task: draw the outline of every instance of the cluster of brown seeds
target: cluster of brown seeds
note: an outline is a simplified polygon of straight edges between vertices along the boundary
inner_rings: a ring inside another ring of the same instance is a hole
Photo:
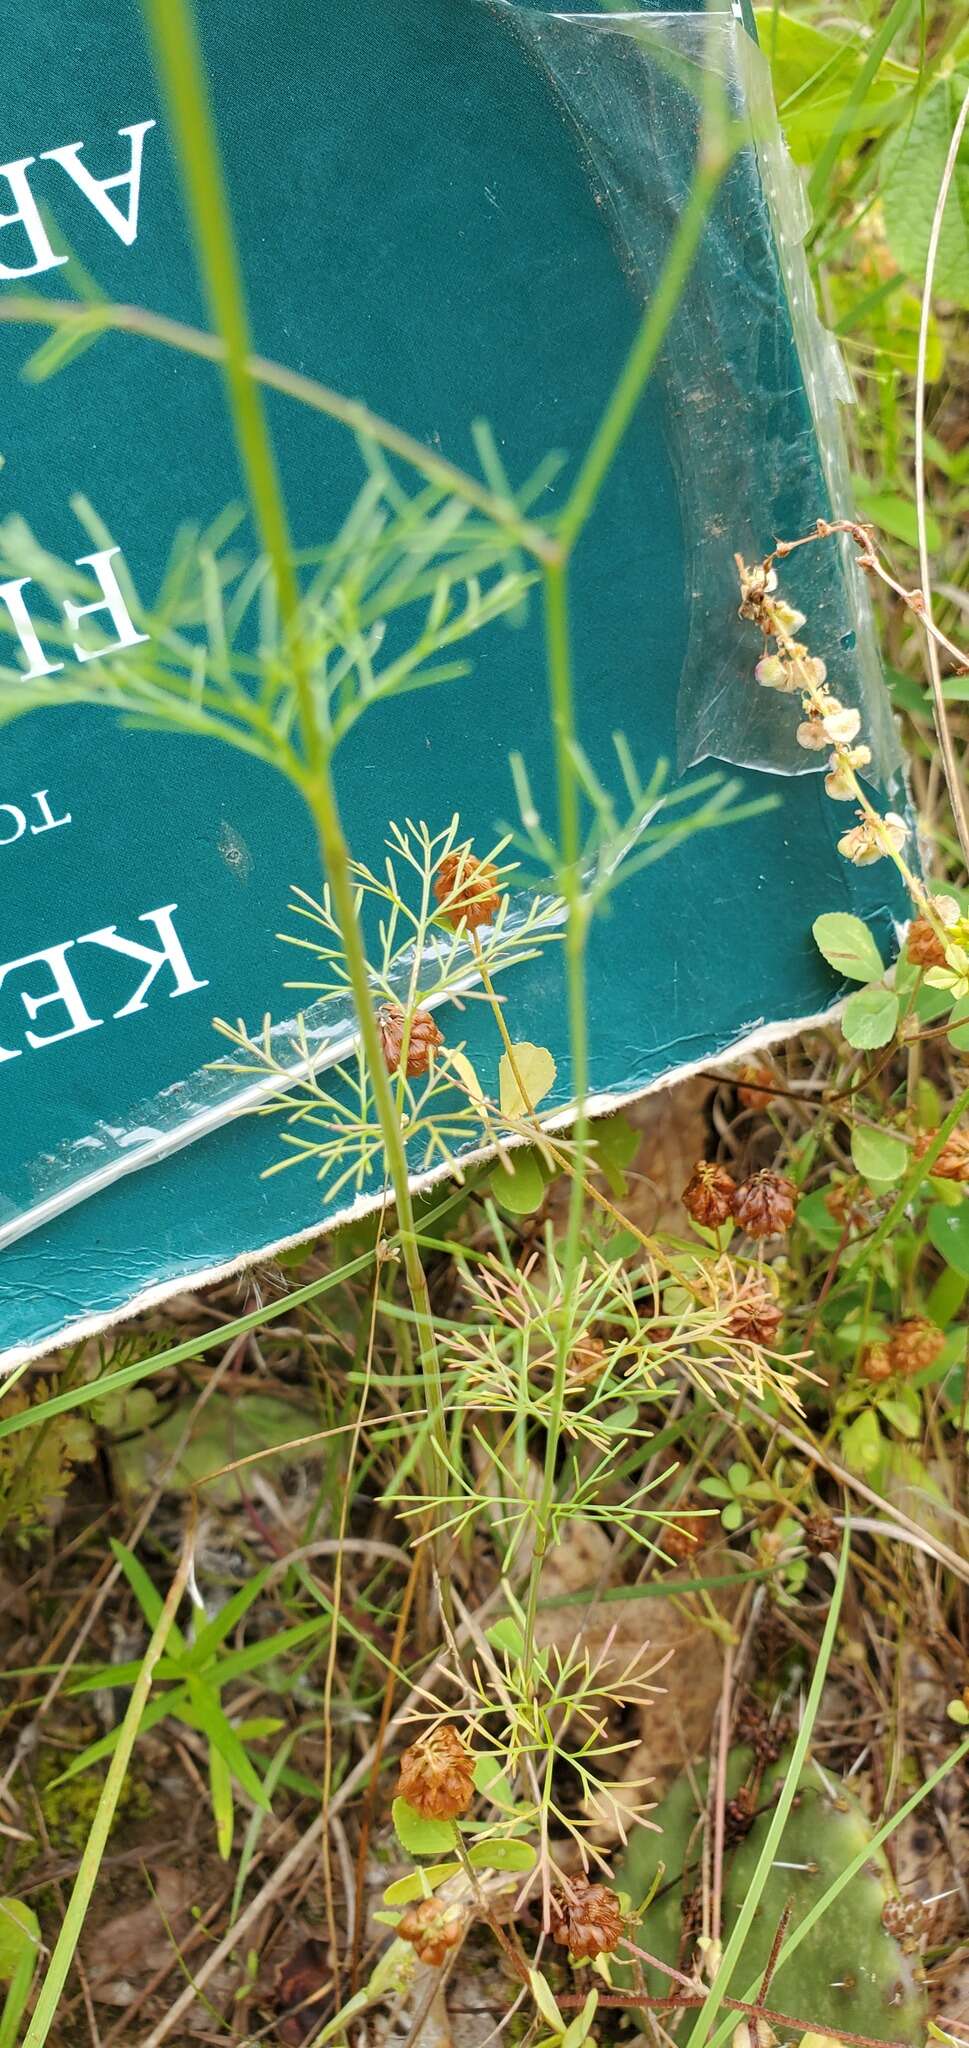
[[[776,1079],[769,1067],[746,1064],[739,1068],[736,1076],[738,1098],[742,1106],[757,1112],[762,1112],[768,1108],[776,1093]]]
[[[906,942],[908,956],[912,964],[922,967],[945,966],[945,952],[943,942],[927,918],[919,917],[910,924]]]
[[[824,1196],[825,1208],[833,1219],[848,1229],[865,1229],[871,1226],[877,1212],[877,1204],[870,1188],[856,1176],[834,1180]]]
[[[757,1344],[769,1348],[776,1341],[783,1319],[783,1310],[765,1282],[752,1272],[746,1277],[728,1320],[729,1334],[739,1341]]]
[[[894,1377],[910,1377],[934,1364],[944,1346],[945,1338],[939,1327],[926,1318],[912,1317],[898,1324],[889,1331],[886,1340],[873,1343],[866,1348],[860,1367],[861,1375],[872,1384],[880,1384]]]
[[[568,1881],[568,1886],[552,1893],[550,1904],[550,1931],[555,1942],[567,1948],[573,1960],[586,1960],[615,1949],[623,1931],[623,1915],[617,1895],[601,1883],[592,1883],[583,1876]]]
[[[725,1836],[728,1847],[745,1837],[750,1831],[756,1816],[757,1804],[756,1795],[752,1786],[742,1785],[735,1796],[726,1802],[725,1811]]]
[[[661,1538],[662,1548],[669,1557],[678,1562],[686,1561],[693,1556],[710,1534],[710,1517],[695,1513],[674,1511],[677,1515],[676,1521],[664,1524]]]
[[[468,846],[444,856],[437,866],[433,887],[443,920],[456,929],[463,925],[470,932],[493,921],[501,900],[500,876],[493,863],[475,858]],[[398,1073],[403,1057],[406,1076],[415,1079],[428,1071],[437,1049],[445,1039],[429,1011],[418,1008],[412,1015],[408,1032],[405,1011],[396,1002],[388,1002],[378,1011],[377,1026],[383,1060],[390,1074]],[[405,1036],[408,1048],[404,1059]]]
[[[949,1136],[930,1169],[931,1177],[950,1180],[962,1184],[969,1183],[969,1126],[959,1126]],[[914,1149],[916,1158],[923,1157],[934,1141],[936,1133],[923,1133],[916,1139]]]
[[[408,1078],[415,1078],[427,1072],[435,1051],[445,1041],[430,1012],[419,1009],[412,1015],[407,1042],[405,1071]],[[382,1054],[389,1074],[394,1074],[399,1070],[403,1053],[406,1021],[403,1009],[398,1004],[388,1003],[379,1010],[377,1020]]]
[[[470,932],[492,922],[500,906],[501,896],[499,872],[493,863],[475,858],[467,846],[446,856],[439,863],[434,883],[434,893],[444,919],[455,928],[463,923]]]
[[[426,1734],[402,1753],[397,1792],[423,1819],[452,1820],[464,1813],[471,1804],[474,1791],[474,1755],[466,1742],[456,1730],[446,1723]]]
[[[752,1748],[758,1765],[763,1768],[776,1762],[782,1753],[790,1734],[790,1723],[786,1716],[781,1715],[771,1718],[762,1701],[754,1694],[746,1693],[741,1701],[736,1720],[736,1735],[739,1742]]]
[[[808,1515],[804,1527],[805,1545],[810,1555],[817,1556],[836,1551],[838,1547],[838,1528],[834,1519],[823,1511],[819,1510]]]
[[[688,1214],[703,1227],[716,1230],[732,1217],[749,1237],[757,1239],[783,1234],[795,1219],[797,1191],[790,1181],[771,1169],[761,1169],[738,1185],[723,1165],[700,1160],[695,1166],[682,1198]]]
[[[446,1906],[433,1898],[428,1898],[404,1912],[397,1925],[396,1932],[401,1939],[414,1946],[419,1962],[438,1968],[444,1963],[449,1952],[461,1943],[467,1918],[460,1908]]]

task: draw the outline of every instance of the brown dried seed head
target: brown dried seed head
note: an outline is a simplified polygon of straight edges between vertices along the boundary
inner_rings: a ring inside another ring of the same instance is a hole
[[[860,1375],[872,1384],[880,1384],[892,1376],[893,1367],[888,1345],[877,1342],[866,1347],[860,1363]]]
[[[834,1519],[822,1511],[815,1511],[808,1516],[804,1526],[805,1545],[810,1555],[815,1556],[836,1551],[838,1547],[838,1529]]]
[[[615,1949],[623,1930],[623,1917],[617,1895],[604,1885],[590,1882],[583,1876],[569,1880],[568,1888],[552,1893],[550,1904],[550,1923],[553,1940],[567,1948],[574,1959],[588,1959]]]
[[[422,1818],[446,1820],[456,1818],[467,1810],[473,1798],[474,1755],[456,1730],[445,1723],[405,1750],[401,1758],[397,1791]]]
[[[697,1162],[681,1198],[689,1215],[703,1227],[713,1229],[720,1227],[731,1215],[736,1183],[725,1167],[702,1160]]]
[[[746,1282],[731,1312],[728,1323],[728,1331],[735,1339],[767,1347],[775,1342],[783,1320],[782,1308],[767,1287],[751,1276]]]
[[[969,1183],[969,1126],[961,1126],[952,1132],[931,1167],[930,1171],[931,1177],[947,1179],[960,1183]],[[928,1151],[936,1133],[923,1133],[916,1139],[914,1148],[916,1157],[922,1157]]]
[[[789,1735],[789,1724],[787,1717],[778,1714],[771,1718],[762,1702],[754,1695],[748,1693],[744,1696],[737,1714],[736,1731],[738,1741],[753,1748],[758,1763],[765,1767],[777,1761],[784,1749]]]
[[[775,1097],[775,1078],[769,1067],[744,1064],[737,1072],[738,1098],[743,1106],[754,1111],[764,1111]]]
[[[461,1942],[463,1927],[463,1916],[460,1909],[448,1908],[435,1898],[428,1898],[409,1908],[401,1917],[397,1925],[398,1936],[415,1947],[419,1961],[438,1968],[445,1960],[448,1952]]]
[[[710,1517],[688,1512],[673,1511],[677,1519],[663,1526],[660,1538],[660,1546],[667,1555],[676,1561],[684,1561],[693,1557],[710,1534]]]
[[[406,1074],[410,1079],[426,1073],[432,1056],[437,1047],[444,1043],[443,1036],[429,1012],[417,1010],[411,1020],[407,1047]],[[405,1032],[405,1013],[398,1005],[390,1003],[383,1006],[379,1012],[377,1020],[382,1053],[389,1073],[394,1074],[399,1070]]]
[[[871,1193],[856,1176],[833,1182],[823,1198],[825,1207],[834,1220],[847,1227],[861,1229],[869,1227],[876,1212],[876,1204],[872,1201]]]
[[[727,1844],[736,1843],[750,1832],[756,1813],[756,1798],[751,1787],[742,1784],[734,1798],[726,1802],[725,1811],[725,1831]]]
[[[783,1233],[794,1220],[797,1196],[795,1187],[791,1182],[771,1169],[762,1169],[741,1184],[733,1199],[733,1215],[747,1235],[759,1239]]]
[[[923,1318],[910,1318],[897,1326],[890,1334],[888,1350],[893,1372],[903,1376],[910,1376],[932,1365],[944,1347],[945,1339],[942,1331],[933,1323]]]
[[[467,847],[458,852],[445,855],[438,865],[434,886],[434,893],[446,921],[456,928],[463,922],[469,931],[492,922],[500,906],[501,894],[498,870],[491,862],[474,858]]]
[[[927,919],[919,917],[910,924],[906,940],[906,949],[910,962],[920,967],[945,966],[945,954],[942,942]]]

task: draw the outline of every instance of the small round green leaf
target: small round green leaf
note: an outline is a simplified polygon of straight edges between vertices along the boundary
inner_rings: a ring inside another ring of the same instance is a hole
[[[534,1848],[526,1841],[515,1838],[477,1842],[468,1852],[468,1861],[476,1868],[487,1868],[510,1872],[531,1870],[537,1860]]]
[[[962,997],[953,1005],[949,1022],[949,1041],[956,1050],[962,1052],[969,1051],[969,998]]]
[[[851,1152],[854,1165],[865,1180],[877,1186],[891,1185],[902,1177],[911,1156],[908,1148],[902,1139],[889,1131],[858,1126],[852,1131]]]
[[[903,1384],[895,1395],[883,1397],[878,1404],[879,1412],[899,1434],[910,1440],[920,1439],[922,1432],[922,1422],[921,1403],[916,1390]]]
[[[964,1276],[969,1276],[969,1201],[964,1200],[957,1208],[945,1203],[936,1203],[929,1210],[927,1225],[929,1239],[949,1267]]]
[[[555,1082],[557,1071],[555,1060],[549,1050],[526,1041],[513,1045],[511,1054],[504,1052],[499,1064],[500,1104],[503,1115],[517,1119],[527,1117],[546,1096]]]
[[[436,1888],[460,1872],[462,1867],[458,1861],[450,1861],[437,1865],[421,1867],[410,1872],[404,1877],[390,1884],[384,1894],[384,1903],[389,1907],[403,1906],[425,1897]]]
[[[408,1854],[426,1856],[438,1856],[455,1848],[458,1839],[457,1830],[451,1822],[424,1818],[403,1798],[398,1797],[393,1801],[392,1812],[393,1823],[399,1841]]]
[[[857,991],[847,1001],[842,1019],[842,1031],[848,1043],[858,1049],[876,1049],[888,1044],[894,1035],[898,1019],[899,1001],[894,991],[880,984]]]
[[[33,1962],[40,1959],[42,1948],[40,1924],[33,1909],[14,1896],[0,1898],[0,1983],[8,1984],[26,1960]]]
[[[504,1616],[486,1631],[487,1639],[491,1647],[505,1653],[513,1658],[521,1657],[525,1648],[525,1637],[517,1621],[512,1616]],[[494,1774],[490,1768],[492,1760],[486,1753],[479,1758],[475,1768],[475,1782],[480,1790],[485,1791]]]
[[[845,913],[828,913],[817,917],[812,928],[815,942],[826,961],[843,977],[868,983],[884,974],[884,963],[875,942],[863,921],[856,916]]]
[[[545,1192],[545,1182],[537,1154],[534,1150],[526,1149],[515,1153],[511,1172],[498,1165],[490,1174],[490,1187],[495,1198],[501,1207],[516,1215],[531,1214],[541,1206]]]
[[[843,1433],[841,1440],[841,1449],[844,1460],[849,1469],[865,1476],[872,1474],[880,1464],[885,1445],[875,1412],[870,1408],[860,1414]]]

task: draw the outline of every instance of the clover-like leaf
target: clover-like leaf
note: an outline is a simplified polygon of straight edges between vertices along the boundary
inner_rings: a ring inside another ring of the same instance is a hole
[[[393,1801],[392,1812],[393,1824],[399,1841],[409,1855],[436,1856],[454,1849],[459,1838],[453,1822],[422,1817],[404,1798],[398,1797]]]
[[[512,1046],[511,1051],[503,1054],[499,1064],[500,1106],[503,1114],[514,1119],[525,1117],[548,1095],[558,1073],[555,1061],[549,1049],[524,1041]]]
[[[865,983],[878,979],[884,972],[884,964],[876,944],[864,922],[853,914],[835,912],[820,915],[813,923],[812,929],[815,942],[826,961],[842,976]]]
[[[896,1182],[902,1177],[911,1155],[904,1141],[891,1131],[858,1125],[852,1130],[851,1143],[852,1160],[859,1174],[870,1184],[876,1187],[890,1185]]]
[[[897,994],[882,983],[860,989],[847,1000],[842,1019],[842,1031],[847,1042],[857,1049],[877,1049],[889,1043],[894,1035],[898,1021],[899,1001]]]

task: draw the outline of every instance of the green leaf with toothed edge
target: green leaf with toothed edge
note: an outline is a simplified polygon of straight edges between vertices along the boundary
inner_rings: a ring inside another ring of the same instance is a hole
[[[451,1821],[423,1818],[404,1798],[398,1797],[393,1801],[392,1814],[394,1828],[402,1847],[411,1855],[437,1856],[455,1848],[458,1840],[457,1830]]]
[[[826,961],[840,974],[854,980],[867,983],[884,974],[884,963],[871,933],[860,917],[847,913],[835,912],[823,914],[814,921],[812,930],[815,942]]]
[[[910,1149],[901,1138],[890,1131],[856,1126],[851,1135],[851,1153],[853,1162],[858,1172],[869,1184],[879,1188],[890,1185],[900,1180],[911,1157]]]
[[[858,1049],[877,1049],[889,1043],[894,1035],[898,1021],[899,999],[894,991],[880,984],[861,989],[849,998],[842,1017],[842,1032],[848,1044]]]

